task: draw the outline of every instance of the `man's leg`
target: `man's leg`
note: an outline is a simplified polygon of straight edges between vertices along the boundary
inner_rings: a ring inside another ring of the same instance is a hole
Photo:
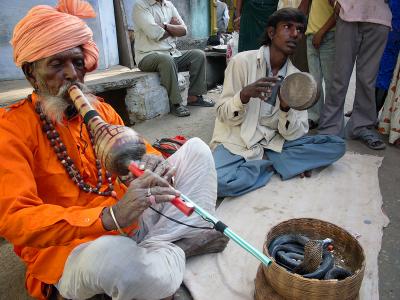
[[[375,85],[381,57],[385,48],[389,27],[377,24],[369,23],[359,23],[360,33],[362,36],[362,42],[360,46],[356,64],[356,88],[353,108],[353,112],[346,126],[346,136],[351,138],[358,137],[361,129],[367,127],[374,127],[377,119],[375,96]]]
[[[322,73],[323,80],[325,84],[325,95],[329,94],[332,89],[333,78],[333,74],[335,63],[335,32],[331,31],[326,34],[322,42],[319,50],[320,56],[320,61]],[[325,98],[320,107],[320,113],[322,110],[325,102]]]
[[[140,70],[147,72],[159,72],[161,85],[165,87],[167,91],[171,105],[176,104],[181,104],[182,100],[178,85],[178,70],[173,58],[169,55],[165,54],[154,53],[148,55],[141,60],[138,66]]]
[[[199,138],[192,138],[185,143],[177,152],[168,159],[169,163],[177,169],[175,176],[175,187],[194,202],[205,210],[212,214],[215,212],[216,201],[217,197],[217,184],[215,167],[211,151],[207,145]],[[213,230],[209,230],[189,227],[174,222],[149,209],[143,213],[141,220],[141,230],[136,237],[140,245],[144,245],[149,242],[160,241],[168,241],[173,242],[184,239],[193,239],[186,245],[185,252],[187,256],[204,253],[221,251],[226,247],[227,239],[221,239],[221,234]],[[200,227],[213,227],[210,223],[203,220],[198,214],[194,213],[188,217],[170,203],[152,206],[157,210],[161,211],[164,215],[189,225]]]
[[[346,149],[345,143],[343,139],[337,136],[329,135],[317,135],[313,136],[305,136],[293,141],[286,141],[281,153],[268,150],[266,152],[270,161],[272,161],[274,169],[280,174],[282,179],[286,180],[309,170],[329,165],[341,158],[344,154]]]
[[[205,94],[207,92],[206,75],[206,58],[204,52],[198,49],[194,49],[184,52],[181,56],[174,59],[178,67],[178,71],[189,71],[190,77],[189,82],[190,80],[188,95],[189,95],[188,100],[191,100],[189,96],[197,96]]]
[[[103,236],[93,241],[77,246],[70,254],[65,265],[62,277],[55,286],[63,297],[70,299],[86,299],[98,294],[104,293],[115,299],[160,299],[168,297],[174,294],[181,284],[185,267],[185,257],[183,252],[178,246],[167,242],[149,243],[144,246],[138,246],[133,239],[120,236]]]
[[[309,71],[314,78],[317,82],[320,92],[320,96],[317,102],[312,107],[308,109],[308,119],[316,124],[319,122],[320,112],[324,102],[324,93],[322,87],[322,74],[320,56],[320,51],[313,46],[312,41],[314,35],[310,34],[311,35],[307,35],[307,56]],[[309,122],[312,126],[311,122]]]
[[[259,188],[265,185],[270,179],[274,173],[272,167],[272,163],[267,160],[259,160],[247,161],[239,155],[235,155],[230,152],[220,144],[213,152],[218,180],[218,197],[234,196],[238,196]]]
[[[325,96],[325,103],[321,113],[319,127],[319,133],[324,134],[330,134],[344,136],[344,107],[345,99],[349,83],[360,42],[360,37],[358,33],[358,22],[346,22],[339,18],[338,19],[336,24],[335,43],[336,50],[335,59],[335,65],[333,71],[333,78],[332,89],[328,90]]]

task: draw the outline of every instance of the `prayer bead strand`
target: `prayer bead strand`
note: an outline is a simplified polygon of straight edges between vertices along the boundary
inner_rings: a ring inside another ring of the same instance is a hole
[[[62,142],[59,134],[50,120],[46,116],[42,111],[39,102],[34,109],[39,116],[42,123],[42,129],[49,141],[58,159],[63,166],[69,176],[73,182],[77,185],[79,189],[87,193],[94,193],[103,196],[115,196],[114,187],[112,183],[112,176],[106,169],[105,174],[108,187],[105,192],[100,191],[103,181],[102,172],[102,168],[100,160],[96,156],[95,152],[97,175],[97,182],[96,186],[92,186],[84,181],[82,175],[76,167],[71,157],[68,155],[66,147]],[[93,148],[93,138],[90,132],[88,130],[92,146]]]

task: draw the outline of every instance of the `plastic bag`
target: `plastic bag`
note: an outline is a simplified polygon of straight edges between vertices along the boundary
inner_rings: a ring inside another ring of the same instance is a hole
[[[227,45],[227,49],[226,56],[227,63],[229,63],[230,59],[238,53],[238,46],[239,36],[239,32],[235,31],[232,34],[232,38],[228,41]]]

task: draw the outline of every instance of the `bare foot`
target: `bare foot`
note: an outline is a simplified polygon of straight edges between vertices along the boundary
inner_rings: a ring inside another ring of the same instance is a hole
[[[186,258],[193,256],[198,255],[209,253],[215,253],[222,252],[225,248],[229,240],[229,238],[225,236],[221,233],[217,231],[211,231],[202,232],[198,236],[191,238],[184,238],[174,243],[181,248],[185,252]]]

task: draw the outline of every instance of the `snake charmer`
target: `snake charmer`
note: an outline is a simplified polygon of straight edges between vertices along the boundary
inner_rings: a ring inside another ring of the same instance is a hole
[[[95,138],[74,106],[68,91],[73,85],[79,88],[105,122],[115,125],[123,125],[122,120],[112,107],[88,91],[84,84],[85,74],[96,69],[99,56],[92,32],[82,18],[95,18],[94,9],[84,0],[60,0],[56,7],[41,5],[33,7],[15,27],[11,41],[16,65],[21,68],[34,90],[26,99],[0,110],[0,156],[7,159],[0,160],[0,235],[14,245],[14,250],[27,266],[26,285],[29,294],[38,299],[51,298],[86,299],[98,294],[105,294],[114,299],[171,299],[182,282],[186,258],[193,255],[222,251],[228,241],[220,233],[204,229],[206,222],[197,215],[186,217],[169,202],[182,192],[196,200],[207,211],[214,212],[217,195],[217,184],[213,158],[210,149],[198,138],[189,139],[176,153],[166,160],[134,131],[133,137],[137,142],[138,164],[145,174],[137,178],[130,176],[118,176],[107,171],[94,150]],[[162,217],[158,212],[191,226],[185,226]]]

